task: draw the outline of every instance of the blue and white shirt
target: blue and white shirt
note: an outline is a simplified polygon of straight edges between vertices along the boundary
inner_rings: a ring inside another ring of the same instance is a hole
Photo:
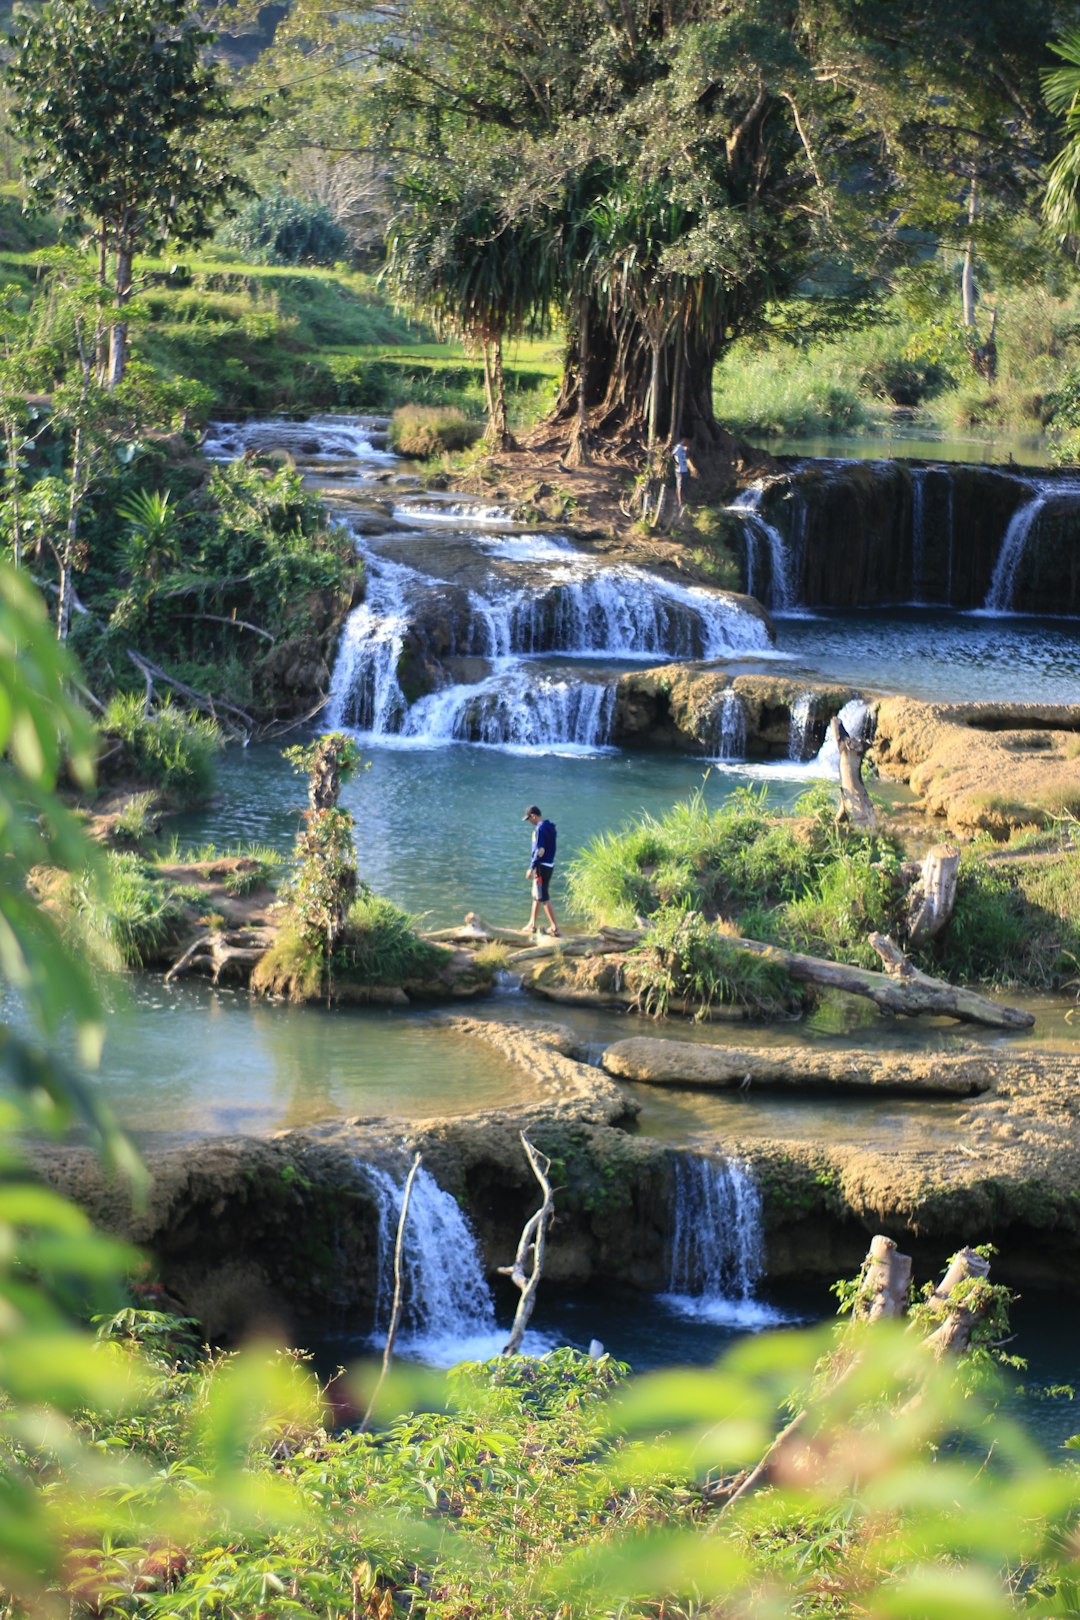
[[[533,832],[532,851],[532,865],[549,867],[554,866],[557,834],[555,823],[545,818],[538,823]]]

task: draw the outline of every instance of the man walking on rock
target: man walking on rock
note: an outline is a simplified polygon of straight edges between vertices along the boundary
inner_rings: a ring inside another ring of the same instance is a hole
[[[532,910],[527,932],[536,932],[539,909],[542,904],[550,925],[545,932],[552,937],[559,937],[560,932],[549,898],[549,886],[556,854],[556,828],[553,822],[544,818],[538,805],[531,805],[522,819],[531,823],[533,830],[531,858],[527,873],[533,888]]]

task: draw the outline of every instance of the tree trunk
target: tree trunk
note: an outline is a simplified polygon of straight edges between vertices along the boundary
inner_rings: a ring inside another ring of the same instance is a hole
[[[505,387],[502,358],[502,341],[501,334],[496,334],[491,341],[492,374],[494,397],[494,411],[489,427],[489,437],[494,447],[499,450],[506,451],[517,449],[517,445],[507,426]]]
[[[960,850],[952,845],[944,844],[931,847],[924,860],[921,874],[909,893],[906,905],[906,925],[908,942],[913,948],[940,934],[952,916],[957,892]]]
[[[855,736],[849,734],[837,715],[831,722],[832,733],[839,751],[839,766],[841,801],[836,820],[859,829],[872,830],[876,825],[876,814],[862,779],[863,760],[870,744],[863,735]]]
[[[586,294],[582,294],[579,302],[578,329],[576,342],[577,358],[576,413],[574,430],[565,460],[569,466],[587,465],[589,458],[587,415],[589,392],[588,386],[590,359],[589,337],[590,333],[590,303]]]
[[[84,439],[82,425],[76,428],[73,444],[73,455],[66,531],[60,557],[60,586],[57,623],[58,641],[65,642],[69,635],[73,593],[73,581],[72,577],[77,539],[82,480],[85,476],[84,463]]]
[[[123,379],[127,361],[128,322],[118,318],[111,327],[109,363],[107,385],[110,390],[114,390]],[[122,311],[131,294],[132,260],[131,244],[125,239],[117,252],[115,295],[117,310]]]
[[[961,280],[962,310],[962,322],[966,330],[973,331],[976,325],[976,291],[974,275],[975,242],[970,236],[965,248]],[[968,219],[971,226],[975,223],[978,213],[977,182],[973,176],[970,184],[968,210]]]
[[[394,1294],[380,1373],[373,1390],[360,1426],[360,1432],[366,1431],[371,1421],[378,1396],[389,1370],[403,1309],[403,1269],[404,1237],[413,1186],[422,1162],[422,1154],[418,1151],[414,1156],[404,1187],[397,1229],[394,1256]]]
[[[22,562],[22,535],[18,454],[19,442],[15,424],[15,419],[10,413],[5,416],[5,437],[10,485],[10,497],[12,520],[12,539],[13,561],[16,568],[20,567]]]
[[[488,431],[491,433],[495,415],[495,405],[492,378],[490,347],[489,342],[485,338],[481,347],[485,388],[486,406],[489,426]]]
[[[946,1313],[941,1324],[925,1341],[926,1347],[939,1359],[964,1354],[969,1347],[973,1331],[989,1307],[990,1299],[983,1291],[983,1297],[972,1296],[970,1289],[965,1296],[953,1297],[962,1284],[986,1280],[990,1270],[990,1262],[970,1248],[963,1248],[953,1259],[931,1298],[931,1303],[940,1306]]]

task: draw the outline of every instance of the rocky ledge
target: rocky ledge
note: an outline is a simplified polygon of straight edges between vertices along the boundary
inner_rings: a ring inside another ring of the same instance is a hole
[[[944,819],[956,832],[967,836],[983,830],[1002,838],[1018,826],[1041,826],[1064,813],[1075,814],[1080,807],[1080,705],[999,704],[995,703],[929,704],[902,697],[888,697],[877,705],[874,757],[883,772],[909,783],[930,815]]]
[[[934,1059],[907,1060],[907,1082],[920,1075],[919,1130],[900,1144],[868,1120],[857,1148],[839,1141],[829,1122],[808,1125],[796,1140],[769,1133],[767,1115],[750,1131],[756,1084],[744,1101],[746,1125],[732,1132],[703,1129],[685,1151],[631,1130],[640,1102],[626,1084],[579,1060],[570,1030],[454,1018],[454,1032],[498,1047],[532,1082],[521,1106],[446,1120],[335,1120],[273,1136],[202,1139],[147,1154],[151,1191],[141,1206],[105,1174],[90,1149],[42,1147],[36,1161],[43,1179],[75,1198],[104,1228],[146,1248],[167,1291],[215,1336],[229,1338],[271,1320],[288,1330],[334,1317],[359,1332],[371,1324],[378,1267],[378,1209],[368,1166],[404,1173],[410,1154],[421,1150],[427,1170],[468,1210],[490,1269],[509,1261],[537,1193],[518,1135],[523,1129],[553,1161],[558,1216],[550,1239],[547,1279],[572,1284],[615,1278],[645,1291],[664,1287],[672,1218],[673,1168],[678,1151],[739,1156],[751,1165],[761,1188],[769,1275],[837,1275],[858,1265],[868,1233],[882,1230],[916,1251],[991,1239],[1000,1246],[1006,1276],[1080,1281],[1080,1067],[1075,1060],[1023,1051],[966,1051],[940,1065],[943,1090],[959,1075],[980,1094],[960,1100],[931,1096]],[[886,1059],[848,1052],[820,1058],[806,1086],[837,1085],[860,1107],[844,1071],[884,1077]],[[747,1060],[718,1046],[679,1061],[690,1085],[709,1063],[736,1068]],[[627,1069],[626,1049],[641,1043],[616,1043],[607,1065]],[[652,1079],[657,1071],[638,1062],[634,1073]]]

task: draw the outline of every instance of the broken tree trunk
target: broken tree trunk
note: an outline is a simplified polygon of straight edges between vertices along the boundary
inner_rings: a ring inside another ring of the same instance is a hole
[[[520,1349],[527,1326],[532,1314],[544,1264],[547,1229],[554,1213],[554,1195],[548,1179],[551,1161],[534,1147],[523,1131],[520,1136],[524,1150],[542,1191],[542,1203],[523,1228],[513,1266],[497,1268],[501,1274],[508,1275],[521,1292],[510,1335],[502,1351],[503,1355],[517,1354]],[[526,1275],[527,1264],[531,1268]]]
[[[901,1318],[907,1310],[912,1272],[912,1258],[901,1253],[893,1240],[882,1234],[872,1238],[866,1259],[857,1303],[853,1312],[854,1319],[873,1322],[885,1317]]]
[[[906,905],[906,924],[908,941],[913,947],[939,935],[951,919],[955,903],[958,883],[960,852],[953,844],[934,845],[928,852],[923,862],[920,876],[910,890]]]
[[[961,1355],[967,1351],[975,1327],[990,1307],[991,1297],[988,1292],[974,1293],[969,1289],[961,1295],[962,1285],[986,1280],[990,1270],[990,1261],[966,1246],[954,1256],[944,1276],[931,1297],[931,1304],[939,1306],[946,1313],[940,1325],[925,1341],[926,1346],[939,1360],[948,1355]]]
[[[835,716],[831,723],[832,734],[838,748],[841,801],[836,820],[857,828],[870,830],[876,826],[876,814],[862,779],[863,763],[869,744],[864,734],[854,735],[847,731],[839,717]]]

